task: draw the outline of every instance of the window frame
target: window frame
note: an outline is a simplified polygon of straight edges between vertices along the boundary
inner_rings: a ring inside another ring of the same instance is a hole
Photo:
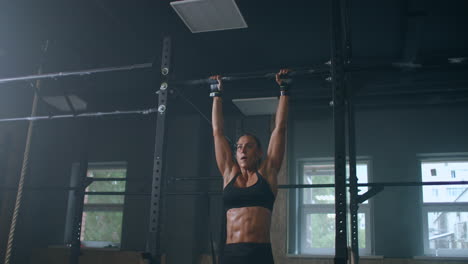
[[[292,236],[288,240],[288,250],[289,254],[303,256],[312,255],[322,255],[326,256],[335,254],[335,248],[329,248],[311,249],[305,250],[305,236],[303,235],[305,228],[306,217],[308,213],[325,214],[335,214],[335,204],[303,204],[303,188],[294,191],[288,198],[294,201],[288,203],[294,208],[290,212],[294,215],[288,218],[292,223],[289,224],[289,236]],[[365,204],[360,204],[358,214],[364,214],[365,219],[366,233],[365,241],[366,247],[359,250],[360,255],[371,255],[373,247],[373,216],[372,218],[373,203],[372,199]],[[334,158],[302,158],[296,160],[296,165],[295,182],[302,184],[305,164],[329,164],[334,165]],[[367,164],[367,181],[370,182],[372,178],[372,160],[368,157],[358,157],[356,160],[357,165],[362,164]],[[350,217],[349,206],[348,208],[348,221]],[[291,240],[293,239],[294,246],[291,248]],[[350,226],[348,223],[348,234],[350,234]],[[350,164],[347,161],[347,166]]]
[[[456,203],[452,202],[446,202],[436,203],[432,202],[424,203],[424,189],[421,185],[420,192],[422,223],[421,225],[423,237],[422,236],[424,251],[424,255],[434,257],[464,257],[468,256],[468,249],[430,249],[429,235],[428,214],[430,212],[468,212],[468,202],[460,202]],[[468,162],[468,153],[454,153],[450,154],[443,153],[445,154],[424,154],[418,155],[418,171],[421,182],[424,183],[422,172],[422,164],[430,162]]]
[[[81,243],[83,247],[92,248],[101,248],[105,247],[120,248],[122,243],[122,230],[119,243],[107,241],[92,241],[84,240],[84,233],[86,226],[84,221],[86,212],[122,212],[122,229],[124,224],[125,206],[126,194],[117,194],[114,196],[122,196],[122,203],[111,203],[87,204],[83,200],[82,221],[82,227],[80,235]],[[123,191],[124,193],[127,189],[128,173],[128,169],[127,162],[123,161],[115,161],[111,162],[89,162],[87,168],[87,177],[90,170],[107,169],[125,169],[125,177],[121,179],[125,182],[125,187]],[[72,183],[76,184],[82,176],[79,172],[80,163],[74,163],[72,167]],[[68,220],[74,218],[69,214],[74,214],[74,211],[69,208],[67,216],[67,229],[65,239],[65,241],[69,241],[71,233],[70,232],[73,221]],[[71,192],[68,199],[73,199],[73,201],[69,201],[69,207],[75,207],[74,203],[79,203]],[[115,180],[102,180],[98,181],[93,181],[90,185],[94,182],[110,182]],[[94,196],[89,192],[86,193],[84,197]],[[104,177],[99,179],[105,179]]]

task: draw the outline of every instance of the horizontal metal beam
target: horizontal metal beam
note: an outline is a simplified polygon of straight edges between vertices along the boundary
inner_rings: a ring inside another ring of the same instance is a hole
[[[92,203],[90,204],[84,204],[83,209],[83,211],[121,211],[124,209],[124,205],[122,204],[96,204]]]
[[[402,187],[423,186],[446,185],[468,185],[468,181],[438,181],[436,182],[392,182],[370,183],[358,183],[357,185],[360,187]],[[278,185],[278,189],[298,189],[321,188],[334,188],[336,184],[291,184],[289,185]],[[66,191],[75,190],[78,188],[68,187],[63,188],[53,187],[26,187],[23,189],[30,191]],[[151,195],[148,193],[120,192],[86,192],[86,194],[101,195]],[[5,186],[0,186],[0,190],[5,191],[16,191],[17,187]],[[194,178],[193,180],[215,179],[213,177],[201,177],[199,178]],[[186,194],[202,194],[207,192],[189,192]],[[188,180],[188,178],[175,178],[181,180]],[[179,193],[166,193],[169,195],[174,195]],[[119,180],[123,178],[115,178],[117,180]],[[349,188],[349,183],[345,185]],[[110,179],[114,180],[114,178]]]
[[[137,69],[150,68],[152,67],[152,63],[144,63],[142,64],[137,64],[124,66],[114,67],[98,68],[76,71],[62,72],[42,74],[31,75],[16,77],[6,78],[0,79],[0,84],[19,81],[27,81],[43,79],[54,79],[63,77],[74,76],[80,76],[93,74],[98,73],[110,72],[119,71],[133,70]]]
[[[183,195],[191,196],[195,196],[212,195],[222,195],[222,192],[168,192],[164,194],[166,195],[177,196],[185,196]]]
[[[149,196],[152,194],[150,193],[145,193],[125,192],[85,192],[85,194],[92,195],[119,195],[138,196]],[[221,192],[167,192],[163,194],[165,195],[169,195],[174,196],[180,195],[182,196],[186,195],[190,196],[197,195],[220,195],[223,193]]]
[[[66,114],[62,115],[44,116],[19,117],[17,118],[8,118],[0,119],[0,123],[3,122],[7,122],[30,121],[35,121],[52,120],[59,119],[78,118],[101,117],[107,116],[126,115],[145,115],[157,112],[158,110],[154,108],[149,108],[151,109],[135,110],[122,111],[104,112],[85,113],[75,114]]]
[[[100,178],[90,177],[86,177],[92,180],[93,181],[128,181],[128,178]]]
[[[190,181],[207,180],[222,180],[224,179],[220,176],[218,177],[194,177],[176,178],[172,178],[169,180],[174,181]]]
[[[392,182],[370,183],[358,183],[357,186],[364,187],[375,187],[373,186],[380,187],[378,186],[387,187],[406,187],[417,186],[440,185],[468,185],[468,181],[457,181],[453,182],[449,181],[439,181],[437,182]],[[291,184],[287,185],[278,185],[278,188],[283,189],[295,189],[318,188],[334,188],[336,184]],[[348,187],[351,185],[347,184],[345,185]]]
[[[85,195],[98,195],[102,196],[109,195],[118,195],[135,196],[150,196],[151,194],[152,193],[134,192],[85,192]]]

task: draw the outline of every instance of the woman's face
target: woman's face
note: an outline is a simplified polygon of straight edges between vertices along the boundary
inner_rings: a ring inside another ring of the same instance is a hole
[[[256,167],[262,155],[262,151],[259,148],[254,138],[250,136],[242,136],[238,141],[236,147],[236,158],[237,162],[241,168],[251,169]]]

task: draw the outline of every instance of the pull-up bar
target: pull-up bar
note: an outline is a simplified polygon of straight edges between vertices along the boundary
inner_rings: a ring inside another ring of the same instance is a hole
[[[364,72],[387,71],[400,71],[405,70],[406,73],[408,70],[415,71],[419,71],[439,69],[449,68],[452,69],[465,69],[468,65],[465,61],[458,61],[454,62],[448,61],[446,62],[433,65],[429,64],[420,64],[399,62],[375,63],[358,65],[360,64],[352,65],[348,63],[344,66],[344,71],[349,73]],[[261,72],[257,71],[258,72],[251,72],[232,74],[222,74],[221,80],[227,82],[242,81],[260,79],[274,79],[277,72],[271,72],[265,71]],[[321,77],[325,75],[330,76],[330,61],[328,61],[323,66],[303,68],[295,70],[294,68],[288,74],[286,77],[298,77],[302,78]],[[214,84],[218,81],[207,78],[202,79],[188,80],[177,81],[179,80],[173,80],[173,84],[190,86],[193,85]]]
[[[258,79],[274,79],[277,73],[278,72],[269,72],[263,73],[255,72],[253,73],[231,74],[226,74],[226,76],[222,76],[221,80],[229,82],[238,81],[242,81]],[[306,68],[308,69],[303,69],[293,70],[284,77],[295,77],[324,76],[322,75],[328,73],[331,71],[327,68],[316,69],[310,68]],[[175,81],[175,84],[184,85],[193,85],[214,84],[218,81],[207,78],[203,79],[190,80],[182,81]]]

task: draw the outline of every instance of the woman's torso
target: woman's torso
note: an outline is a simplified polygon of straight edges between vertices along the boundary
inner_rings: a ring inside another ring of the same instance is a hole
[[[248,242],[261,243],[270,243],[270,235],[271,215],[275,196],[267,180],[258,172],[246,179],[239,176],[238,172],[225,187],[223,194],[223,200],[226,213],[227,222],[226,229],[227,233],[226,244]]]

